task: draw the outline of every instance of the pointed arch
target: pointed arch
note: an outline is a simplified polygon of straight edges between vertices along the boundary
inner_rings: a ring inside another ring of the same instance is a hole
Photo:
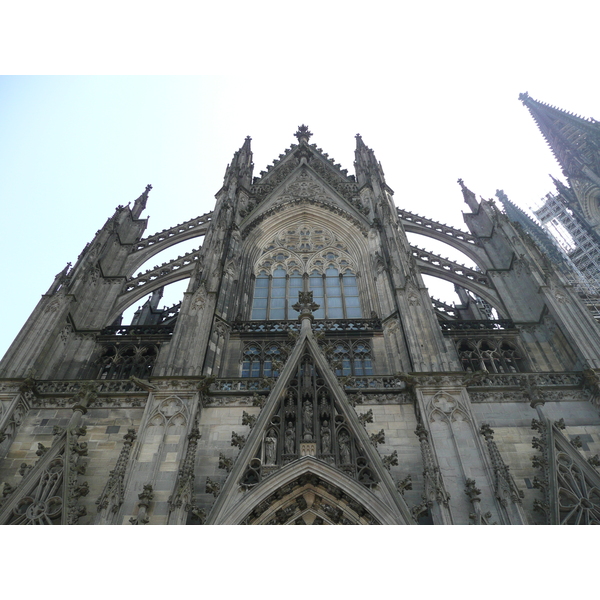
[[[313,524],[315,520],[322,519],[325,523],[348,524],[409,524],[400,512],[382,502],[372,491],[353,480],[342,472],[310,456],[299,458],[255,487],[237,504],[227,513],[219,517],[211,524],[265,524],[270,523]],[[298,518],[305,522],[297,523]]]
[[[302,276],[310,276],[309,288],[314,292],[315,300],[322,308],[315,314],[315,318],[361,318],[373,311],[378,312],[373,300],[376,296],[373,281],[368,277],[361,277],[361,273],[368,273],[370,269],[370,255],[366,238],[360,235],[360,231],[342,220],[337,219],[317,205],[308,204],[290,207],[285,214],[266,220],[245,239],[243,252],[246,256],[253,276],[246,287],[255,293],[248,296],[253,304],[247,316],[254,320],[278,320],[295,318],[296,313],[291,309],[302,286]],[[333,301],[326,302],[330,295]],[[328,287],[326,279],[332,284]],[[277,288],[275,295],[272,288]]]

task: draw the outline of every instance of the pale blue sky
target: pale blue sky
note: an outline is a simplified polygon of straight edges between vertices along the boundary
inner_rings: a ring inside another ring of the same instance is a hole
[[[591,22],[577,21],[575,12],[559,15],[514,5],[483,12],[476,3],[440,4],[398,9],[393,18],[381,18],[374,3],[368,12],[348,3],[341,15],[323,5],[318,22],[309,25],[286,12],[271,31],[262,24],[247,36],[243,18],[229,18],[224,8],[189,39],[193,27],[182,18],[179,31],[169,33],[169,43],[140,29],[128,38],[131,52],[120,53],[125,37],[110,38],[110,28],[101,34],[112,40],[106,67],[93,43],[99,31],[91,30],[84,67],[74,68],[79,50],[68,53],[60,40],[36,57],[25,56],[16,69],[6,65],[3,72],[220,72],[220,76],[0,77],[0,199],[3,209],[1,232],[3,297],[7,320],[0,335],[1,356],[57,273],[77,256],[118,205],[134,201],[149,183],[153,185],[146,215],[151,216],[147,235],[211,210],[228,161],[247,135],[252,135],[256,175],[292,143],[297,125],[307,123],[314,135],[311,140],[353,173],[354,135],[359,132],[381,162],[398,206],[462,227],[462,198],[456,181],[460,176],[474,192],[488,198],[500,187],[521,207],[533,206],[552,188],[548,173],[561,174],[528,112],[517,99],[520,92],[585,116],[600,117],[600,87],[596,83]],[[155,34],[161,16],[152,12]],[[228,25],[211,31],[210,22]],[[567,43],[576,22],[578,35]],[[555,42],[560,27],[562,44]]]

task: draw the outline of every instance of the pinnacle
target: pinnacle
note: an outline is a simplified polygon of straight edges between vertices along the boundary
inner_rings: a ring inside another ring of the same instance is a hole
[[[464,200],[472,211],[476,212],[478,209],[478,205],[475,194],[464,185],[464,181],[459,177],[458,182],[461,187],[461,192],[462,190]]]
[[[298,131],[294,134],[296,138],[297,138],[299,142],[305,141],[307,143],[312,135],[313,135],[309,130],[308,126],[303,124],[298,127]]]
[[[526,94],[521,94],[519,97],[527,107],[529,111],[566,176],[571,176],[578,173],[584,164],[589,164],[595,147],[593,140],[600,136],[600,129],[597,121],[579,116],[569,112],[533,99]]]

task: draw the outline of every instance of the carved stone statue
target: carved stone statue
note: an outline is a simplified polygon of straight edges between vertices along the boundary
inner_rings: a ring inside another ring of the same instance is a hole
[[[288,424],[285,435],[285,454],[291,455],[295,453],[295,433],[293,423],[290,421]]]
[[[329,454],[331,451],[331,432],[328,426],[328,422],[329,421],[325,420],[321,429],[321,449],[323,454]]]
[[[347,464],[351,464],[350,443],[350,439],[348,434],[346,431],[342,431],[339,437],[339,445],[341,464],[345,465]]]
[[[311,400],[305,400],[303,404],[303,415],[304,437],[312,440],[313,426],[313,408]]]
[[[274,465],[276,461],[277,439],[274,434],[274,433],[271,429],[266,436],[265,441],[265,465]]]

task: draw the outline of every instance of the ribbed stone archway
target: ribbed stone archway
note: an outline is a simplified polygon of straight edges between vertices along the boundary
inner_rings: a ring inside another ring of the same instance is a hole
[[[327,524],[407,524],[401,514],[395,508],[384,504],[375,492],[351,479],[341,472],[312,457],[307,456],[291,464],[282,471],[268,478],[250,491],[246,495],[229,513],[208,523],[215,524],[294,524],[298,525]]]

